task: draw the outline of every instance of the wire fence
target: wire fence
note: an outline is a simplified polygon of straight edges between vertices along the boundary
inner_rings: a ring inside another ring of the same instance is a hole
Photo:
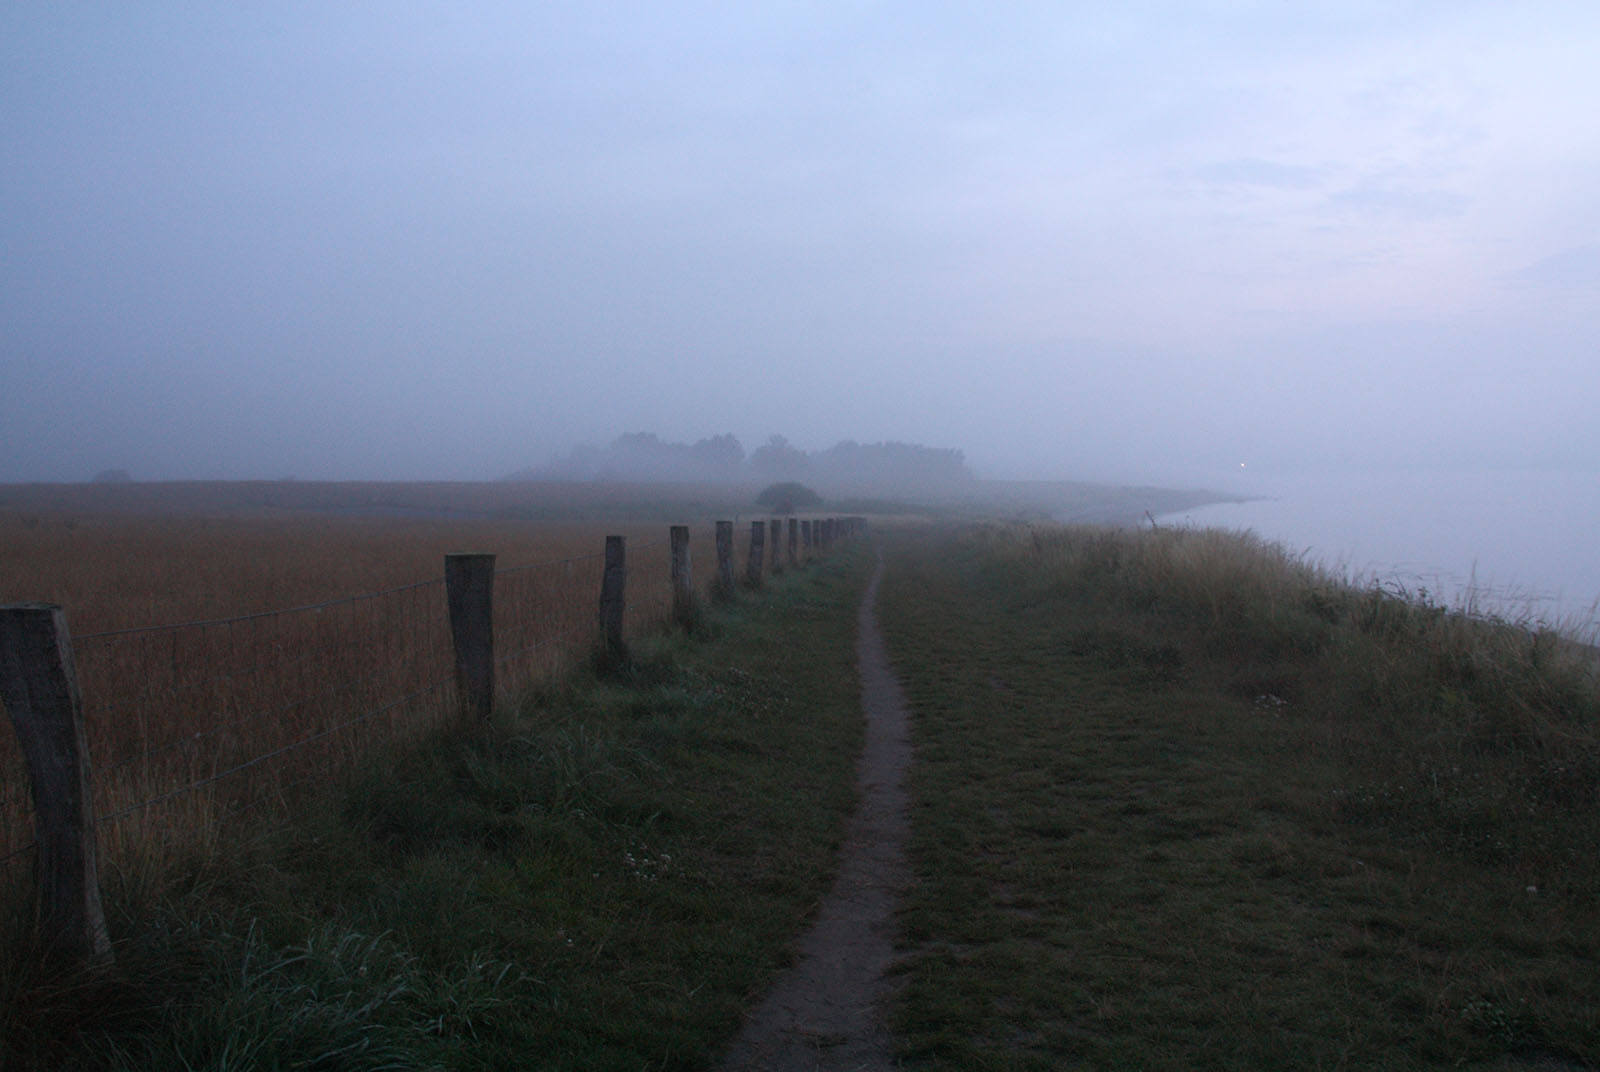
[[[574,598],[575,593],[598,595],[604,562],[604,552],[590,554],[496,570],[494,586],[494,633],[496,649],[496,689],[501,695],[518,692],[530,683],[563,671],[575,655],[591,649],[598,636],[598,619],[593,599]]]
[[[339,768],[365,748],[374,734],[390,735],[429,723],[454,686],[442,578],[341,599],[261,613],[77,636],[72,647],[82,695],[100,854],[109,859],[156,853],[215,824],[219,816],[247,811],[283,796],[286,784]],[[26,854],[32,808],[24,793],[8,794],[0,816],[5,841],[0,862],[12,862]],[[27,785],[12,756],[6,785]]]
[[[72,644],[82,694],[98,849],[102,862],[160,859],[185,845],[203,844],[228,818],[273,807],[287,814],[297,788],[350,764],[376,741],[417,733],[459,706],[445,580],[441,577],[379,591],[267,612],[81,635]],[[605,555],[598,552],[496,569],[492,605],[496,690],[503,698],[564,670],[599,641],[598,604]],[[627,546],[627,623],[630,634],[657,627],[672,614],[671,550],[669,538],[634,534]],[[0,736],[0,882],[34,856],[28,775],[13,735]],[[691,530],[693,588],[703,594],[716,580],[714,525],[707,521]],[[745,576],[749,533],[735,533],[735,576]],[[767,568],[781,553],[769,540]]]
[[[668,538],[663,538],[631,544],[627,547],[627,558],[629,597],[627,611],[629,620],[644,628],[652,628],[668,621],[671,613],[670,545]]]

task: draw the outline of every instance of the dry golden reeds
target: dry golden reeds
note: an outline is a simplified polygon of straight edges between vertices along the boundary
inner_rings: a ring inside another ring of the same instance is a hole
[[[102,864],[111,868],[150,868],[177,852],[206,848],[228,816],[290,803],[301,783],[326,777],[376,740],[413,734],[456,708],[442,565],[445,553],[467,550],[496,553],[495,619],[497,682],[502,694],[559,671],[590,652],[597,638],[597,607],[604,538],[610,532],[628,536],[628,629],[647,629],[667,619],[669,608],[667,525],[548,522],[426,521],[316,516],[288,518],[29,517],[0,512],[0,601],[50,601],[67,607],[83,694]],[[0,733],[0,881],[26,870],[32,833],[27,779],[11,733]],[[706,590],[714,572],[712,524],[693,527],[697,588]]]

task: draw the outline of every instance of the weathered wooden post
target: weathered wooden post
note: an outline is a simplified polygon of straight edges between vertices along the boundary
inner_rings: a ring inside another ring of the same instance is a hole
[[[787,520],[787,555],[788,563],[792,568],[798,565],[798,520],[792,517]]]
[[[783,570],[781,551],[781,519],[773,518],[769,521],[770,529],[771,561],[771,570],[774,575],[780,574]]]
[[[623,636],[626,579],[625,538],[619,535],[606,536],[603,579],[599,605],[603,652],[607,659],[622,659],[626,657],[626,648]]]
[[[670,526],[670,574],[673,592],[672,611],[673,620],[681,627],[688,628],[693,625],[695,614],[695,598],[692,585],[689,537],[689,528],[685,525]]]
[[[758,520],[752,522],[747,567],[747,583],[752,587],[758,587],[762,584],[764,535],[766,527],[764,522]]]
[[[801,521],[801,535],[803,547],[805,555],[808,560],[812,557],[813,551],[813,533],[812,522],[809,518]]]
[[[733,545],[734,541],[732,521],[716,521],[715,526],[715,540],[717,560],[717,591],[719,595],[727,596],[732,594],[734,587]]]
[[[81,700],[64,610],[52,604],[20,603],[0,606],[0,696],[10,716],[29,771],[35,819],[36,886],[40,902],[41,935],[47,954],[84,966],[108,965],[113,958],[99,893],[89,761]]]
[[[495,554],[456,553],[445,555],[445,573],[449,619],[455,652],[456,680],[463,710],[481,721],[491,716],[494,698],[494,652],[492,598]]]

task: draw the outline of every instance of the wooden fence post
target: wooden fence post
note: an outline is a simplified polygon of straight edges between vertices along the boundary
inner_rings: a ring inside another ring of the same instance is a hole
[[[481,721],[489,719],[493,709],[495,671],[492,600],[495,554],[458,553],[445,555],[445,573],[449,618],[455,653],[456,680],[463,710]]]
[[[766,527],[764,522],[758,520],[752,522],[747,567],[747,583],[752,587],[758,587],[762,584],[764,535]]]
[[[809,518],[801,521],[801,535],[803,547],[805,555],[808,560],[813,556],[813,533],[812,522]]]
[[[21,603],[0,606],[0,695],[14,725],[29,772],[35,817],[36,879],[44,944],[48,955],[65,958],[80,965],[107,965],[113,958],[98,887],[89,759],[79,690],[64,610],[52,604]]]
[[[781,552],[781,520],[777,518],[772,518],[769,523],[770,528],[771,570],[775,576],[783,571]]]
[[[673,590],[672,612],[674,621],[684,629],[692,626],[695,616],[695,598],[692,584],[689,529],[687,525],[675,525],[670,527],[670,574]]]
[[[626,579],[625,538],[619,535],[606,536],[604,567],[599,605],[603,653],[609,659],[626,658],[626,647],[623,636]]]
[[[787,526],[787,557],[789,566],[794,567],[798,565],[798,556],[797,552],[798,540],[798,520],[790,516]]]
[[[733,523],[729,521],[716,521],[715,526],[715,539],[717,562],[717,593],[724,596],[731,595],[734,589],[733,545]]]

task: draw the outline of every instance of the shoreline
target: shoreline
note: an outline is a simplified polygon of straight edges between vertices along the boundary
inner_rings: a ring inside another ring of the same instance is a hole
[[[760,485],[665,482],[363,481],[243,480],[57,484],[43,483],[0,484],[0,513],[197,516],[336,516],[418,520],[520,520],[593,519],[692,513],[752,515],[763,511],[753,505]],[[826,502],[816,513],[930,514],[969,519],[989,518],[1132,526],[1146,518],[1213,503],[1238,501],[1237,496],[1215,491],[1061,481],[977,481],[962,485],[921,488],[817,485]]]

